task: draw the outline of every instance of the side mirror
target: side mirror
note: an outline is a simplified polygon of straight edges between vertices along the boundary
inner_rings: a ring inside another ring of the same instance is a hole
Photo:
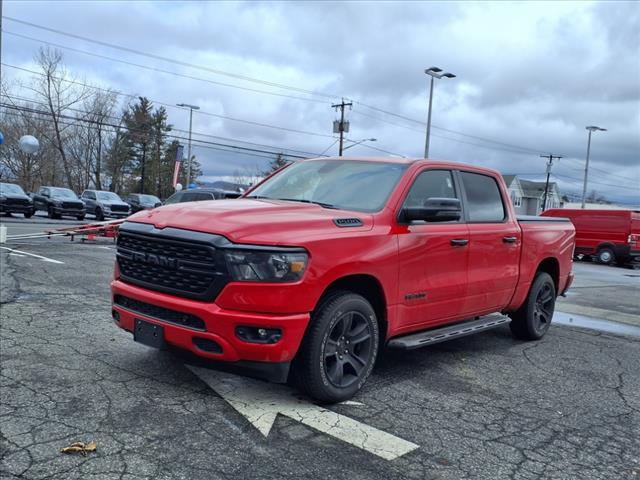
[[[437,222],[456,221],[460,219],[462,215],[462,209],[460,200],[453,198],[430,198],[424,201],[423,207],[405,207],[402,211],[402,220],[407,223],[415,221]]]
[[[162,206],[162,203],[160,202],[156,202],[154,206],[154,208],[156,208]]]

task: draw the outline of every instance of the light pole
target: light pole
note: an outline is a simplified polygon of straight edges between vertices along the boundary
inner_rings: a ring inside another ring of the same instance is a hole
[[[365,139],[355,142],[354,143],[343,148],[343,151],[350,148],[363,143],[367,141],[374,142],[378,140],[375,138],[368,138],[370,139]]]
[[[201,107],[193,105],[181,103],[176,106],[182,107],[189,108],[190,112],[188,144],[188,158],[187,165],[186,180],[185,185],[188,190],[190,184],[191,168],[191,158],[192,136],[192,118],[193,110],[199,110]]]
[[[429,75],[431,77],[430,84],[430,88],[428,108],[428,114],[426,135],[425,148],[425,158],[429,158],[430,131],[431,127],[432,105],[433,94],[434,84],[434,79],[449,78],[454,78],[457,76],[455,74],[448,72],[440,73],[444,71],[438,67],[433,66],[425,70],[425,74]]]
[[[590,148],[591,138],[592,132],[597,131],[607,131],[607,129],[596,126],[588,126],[584,128],[589,131],[588,136],[588,142],[586,158],[585,170],[584,179],[581,208],[584,209],[585,207],[585,203],[587,187],[588,173],[590,153]]]

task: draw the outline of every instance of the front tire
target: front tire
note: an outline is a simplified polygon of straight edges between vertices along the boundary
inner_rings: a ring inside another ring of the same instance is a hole
[[[78,221],[83,221],[85,219],[85,215],[79,215],[76,217]]]
[[[605,247],[598,250],[596,259],[598,263],[606,265],[610,265],[616,261],[616,257],[614,252],[611,248]]]
[[[514,337],[525,340],[538,340],[542,338],[548,330],[551,323],[555,307],[556,293],[555,284],[551,276],[544,272],[539,272],[534,279],[525,303],[515,312],[511,314],[512,320],[510,324],[511,331]]]
[[[100,208],[96,208],[95,213],[95,217],[97,221],[104,221],[105,218],[103,213],[101,209]]]
[[[375,311],[367,300],[360,295],[345,291],[336,291],[326,296],[320,303],[312,315],[311,321],[293,366],[292,374],[294,382],[309,396],[322,403],[333,403],[348,400],[359,391],[372,371],[378,353],[379,337],[379,329]]]
[[[26,217],[27,219],[32,217],[34,213],[33,211],[29,212],[26,212],[23,214],[25,219]]]

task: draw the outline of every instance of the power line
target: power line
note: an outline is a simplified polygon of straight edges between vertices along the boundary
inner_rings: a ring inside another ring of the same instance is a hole
[[[317,155],[317,153],[300,150],[256,143],[237,139],[198,132],[191,132],[195,135],[224,140],[238,142],[261,147],[272,148],[276,150],[286,150],[311,155]],[[26,102],[34,103],[45,106],[49,106],[46,103],[33,99],[12,95],[5,94],[6,97]],[[91,113],[83,110],[70,107],[66,107],[67,110],[86,115],[91,115]],[[172,127],[172,131],[175,131],[184,133],[188,133],[188,130],[180,129]],[[119,117],[111,115],[106,115],[105,117],[115,120],[119,120]],[[335,137],[329,136],[330,139]]]
[[[242,80],[306,94],[328,98],[337,98],[337,96],[320,92],[316,92],[298,87],[259,79],[245,75],[228,72],[174,59],[138,50],[132,48],[101,41],[87,37],[29,22],[11,17],[5,16],[4,18],[11,21],[61,35],[85,41],[91,43],[103,46],[166,62],[212,73]]]
[[[127,61],[92,52],[87,51],[32,37],[4,30],[3,33],[59,48],[71,51],[128,65],[148,70],[154,71],[179,77],[237,89],[281,97],[289,98],[316,103],[326,104],[327,102],[322,100],[302,97],[256,89],[226,83],[180,73]]]
[[[50,112],[12,105],[0,103],[0,107],[26,112],[43,115],[76,121],[115,128],[119,130],[123,129],[135,132],[144,130],[127,127],[123,125],[116,125],[105,122],[101,122],[84,118],[71,117],[63,114],[55,115]],[[281,154],[288,157],[295,158],[309,158],[304,156],[289,154],[284,154],[278,151],[270,151],[257,149],[235,145],[221,143],[202,140],[196,140],[199,142],[204,144],[225,147],[232,149],[270,154],[274,155]],[[188,138],[170,134],[165,137],[180,140],[186,140]]]

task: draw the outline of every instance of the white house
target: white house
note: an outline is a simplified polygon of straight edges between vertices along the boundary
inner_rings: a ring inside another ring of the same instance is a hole
[[[521,179],[514,175],[503,175],[507,187],[517,214],[526,215],[539,215],[542,211],[544,199],[545,182],[538,182]],[[555,182],[550,182],[547,196],[546,209],[559,208],[562,206],[562,202],[560,192]]]

